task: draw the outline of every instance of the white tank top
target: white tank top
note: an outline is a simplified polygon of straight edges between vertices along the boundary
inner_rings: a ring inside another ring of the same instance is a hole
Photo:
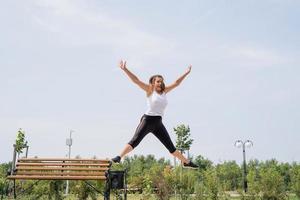
[[[153,91],[151,95],[148,97],[147,98],[147,110],[145,113],[146,115],[155,116],[162,116],[164,115],[164,111],[168,103],[166,95],[166,93],[164,93],[160,94],[155,91]]]

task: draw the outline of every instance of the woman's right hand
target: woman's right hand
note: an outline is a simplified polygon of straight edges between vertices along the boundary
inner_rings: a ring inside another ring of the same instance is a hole
[[[119,64],[119,66],[129,77],[132,81],[145,91],[147,92],[149,87],[148,85],[139,80],[137,76],[133,74],[130,70],[127,69],[126,65],[126,61],[121,60]]]
[[[120,68],[123,70],[127,69],[126,68],[126,61],[121,60],[119,64]]]

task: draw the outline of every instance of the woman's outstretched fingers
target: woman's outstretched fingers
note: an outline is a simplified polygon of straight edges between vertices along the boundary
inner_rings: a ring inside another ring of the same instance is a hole
[[[187,71],[187,73],[190,73],[191,71],[192,65],[189,65]]]
[[[126,67],[126,61],[121,60],[119,65],[122,70],[124,70]]]
[[[120,60],[119,65],[120,68],[122,68],[123,64],[123,60]]]

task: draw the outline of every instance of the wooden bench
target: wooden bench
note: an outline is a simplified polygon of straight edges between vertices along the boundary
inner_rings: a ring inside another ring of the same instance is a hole
[[[111,161],[107,159],[72,159],[50,158],[20,158],[17,162],[15,167],[11,173],[7,178],[13,180],[58,180],[101,180],[106,182],[106,188],[104,194],[104,199],[109,199],[109,172],[111,165]]]

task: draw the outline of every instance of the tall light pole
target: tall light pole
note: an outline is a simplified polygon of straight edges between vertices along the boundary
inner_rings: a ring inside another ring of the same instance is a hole
[[[69,160],[71,157],[71,153],[72,139],[72,134],[74,131],[75,130],[70,130],[70,133],[69,138],[66,139],[66,144],[69,148],[68,156]],[[68,195],[69,191],[69,180],[67,180],[66,185],[66,189],[65,194]]]
[[[247,183],[247,179],[246,175],[247,177],[246,162],[246,155],[245,148],[247,147],[249,148],[253,146],[253,142],[251,140],[241,141],[243,140],[239,140],[235,141],[235,142],[234,146],[240,148],[242,147],[243,151],[243,174],[244,190],[246,194],[248,186]]]

